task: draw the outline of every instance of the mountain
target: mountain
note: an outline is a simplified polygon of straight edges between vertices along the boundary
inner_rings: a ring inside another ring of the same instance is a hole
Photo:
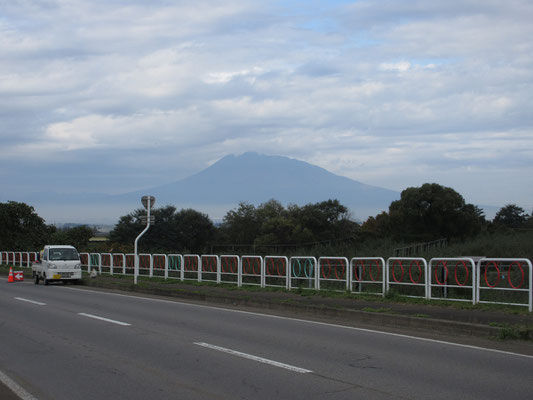
[[[178,208],[192,208],[207,214],[215,221],[221,220],[226,213],[242,202],[258,205],[272,199],[278,200],[284,205],[292,204],[303,205],[333,199],[337,199],[350,209],[354,218],[362,221],[369,217],[387,209],[391,202],[400,198],[400,193],[393,191],[361,183],[351,179],[331,173],[324,169],[308,163],[286,157],[265,155],[249,152],[238,156],[228,155],[207,168],[192,176],[172,183],[143,190],[116,195],[76,192],[65,193],[45,192],[34,193],[24,196],[7,198],[0,201],[14,200],[25,202],[35,207],[37,213],[49,223],[61,223],[70,222],[94,224],[114,224],[120,216],[125,215],[141,207],[140,198],[145,195],[156,196],[156,207],[172,205]]]
[[[337,199],[351,210],[355,217],[362,219],[388,209],[391,202],[400,198],[400,194],[394,191],[361,183],[351,179],[331,173],[324,169],[302,161],[279,156],[271,156],[250,152],[238,156],[230,155],[223,158],[201,172],[173,183],[114,197],[116,201],[138,201],[142,195],[149,194],[156,197],[157,205],[170,204],[177,205],[188,204],[192,207],[212,205],[235,207],[240,201],[258,205],[271,199],[275,199],[286,205],[291,203],[301,205],[332,199]]]

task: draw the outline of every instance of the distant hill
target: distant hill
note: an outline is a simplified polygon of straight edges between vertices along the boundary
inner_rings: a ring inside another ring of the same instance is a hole
[[[351,210],[355,217],[365,219],[369,216],[387,209],[391,202],[400,198],[400,193],[386,189],[361,183],[351,179],[331,173],[324,169],[308,163],[286,157],[262,155],[257,153],[249,152],[238,156],[230,155],[223,158],[201,172],[173,183],[114,197],[116,201],[137,201],[143,194],[150,194],[156,197],[158,205],[166,204],[215,205],[237,205],[240,201],[258,205],[271,199],[276,199],[285,205],[290,204],[303,205],[331,199],[337,199]]]
[[[224,157],[209,167],[187,178],[171,183],[138,191],[116,195],[77,192],[65,193],[44,192],[20,197],[3,197],[0,201],[15,200],[25,202],[34,206],[39,215],[46,219],[47,223],[63,223],[73,221],[86,224],[114,224],[120,216],[125,215],[141,207],[140,198],[144,195],[150,194],[156,197],[156,207],[172,205],[178,208],[192,208],[208,214],[215,222],[220,221],[229,210],[235,208],[240,201],[258,205],[272,199],[278,200],[284,205],[292,204],[303,205],[336,198],[344,205],[348,207],[356,220],[362,221],[383,211],[387,211],[391,202],[400,198],[400,193],[379,187],[365,184],[330,172],[317,166],[298,160],[280,156],[270,156],[249,152],[238,156],[230,155]],[[488,219],[492,219],[499,207],[481,205]]]

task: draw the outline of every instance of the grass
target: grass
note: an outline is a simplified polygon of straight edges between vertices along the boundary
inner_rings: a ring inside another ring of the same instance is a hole
[[[412,316],[418,318],[430,318],[432,317],[426,314],[418,313],[417,314],[413,314]]]
[[[366,308],[362,308],[362,311],[368,312],[379,313],[394,313],[392,309],[390,308],[383,307],[379,308],[365,307]]]
[[[505,323],[500,323],[492,322],[488,325],[495,327],[500,328],[498,338],[502,340],[512,339],[519,340],[533,340],[533,325],[528,326],[522,325],[513,325]]]

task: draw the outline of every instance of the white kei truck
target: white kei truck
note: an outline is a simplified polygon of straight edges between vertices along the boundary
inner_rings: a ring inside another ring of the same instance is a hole
[[[41,278],[46,286],[51,282],[72,282],[77,283],[82,277],[81,263],[79,254],[75,247],[68,245],[46,245],[43,250],[39,253],[39,259],[32,263],[32,272],[34,283],[38,284]]]

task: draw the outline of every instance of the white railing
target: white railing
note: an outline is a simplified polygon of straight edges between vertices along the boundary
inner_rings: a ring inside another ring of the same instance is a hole
[[[172,278],[179,279],[182,281],[184,280],[183,255],[177,254],[168,254],[168,275],[164,278]]]
[[[218,255],[201,255],[200,259],[201,261],[201,276],[199,280],[204,281],[216,282],[219,283],[220,271],[220,259]]]
[[[182,280],[196,280],[201,282],[201,259],[199,255],[187,254],[183,255],[183,266],[184,274]]]
[[[377,257],[355,257],[350,260],[350,283],[351,291],[355,293],[376,294],[384,296],[386,293],[386,287],[385,272],[386,262],[383,258]]]
[[[231,283],[237,284],[240,287],[242,284],[242,267],[240,261],[240,257],[237,255],[220,255],[220,270],[218,282]]]
[[[350,265],[348,259],[344,257],[320,257],[318,260],[318,267],[317,290],[321,290],[321,287],[333,290],[343,290],[347,291],[350,290]],[[320,284],[324,281],[325,285]]]
[[[386,263],[386,271],[385,275],[386,283],[386,291],[389,292],[392,285],[402,295],[410,297],[415,297],[428,298],[428,286],[427,271],[428,269],[426,260],[422,258],[404,258],[394,257],[388,259]],[[406,291],[401,288],[406,287],[411,288]],[[418,289],[411,290],[416,287]]]
[[[98,273],[101,274],[102,272],[101,254],[99,253],[90,253],[89,256],[89,260],[88,271],[91,272],[93,268],[98,268]]]
[[[474,261],[468,258],[435,258],[430,260],[428,282],[429,287],[428,291],[429,299],[436,299],[458,301],[464,301],[476,303],[476,269]]]
[[[152,254],[152,263],[150,271],[150,277],[156,276],[159,277],[163,276],[166,280],[168,277],[168,256],[165,254]]]
[[[111,253],[101,253],[101,256],[100,256],[102,271],[105,271],[110,273],[110,275],[113,275],[113,257]]]
[[[532,265],[531,261],[527,259],[497,258],[486,258],[479,260],[476,270],[476,303],[491,303],[523,306],[527,306],[530,312],[533,311],[532,272]]]
[[[317,261],[315,257],[309,256],[296,256],[289,259],[289,284],[288,288],[289,290],[293,287],[297,287],[303,289],[311,289],[318,290],[318,286]]]
[[[241,258],[241,264],[242,272],[241,285],[251,285],[265,287],[265,276],[263,258],[264,257],[252,255],[242,255]]]
[[[119,269],[122,273],[124,276],[126,273],[126,258],[125,254],[121,253],[115,253],[113,254],[112,255],[111,274],[112,276],[115,272],[115,268]]]
[[[523,258],[482,258],[476,264],[472,258],[434,258],[427,262],[424,258],[393,257],[386,260],[379,257],[355,257],[350,260],[344,257],[327,257],[299,256],[288,258],[284,256],[167,254],[139,254],[139,270],[141,275],[148,277],[161,277],[165,279],[192,280],[203,282],[229,283],[239,285],[254,285],[262,287],[298,288],[302,289],[348,291],[355,294],[374,294],[383,296],[393,289],[399,295],[437,300],[460,301],[476,303],[489,303],[528,307],[529,311],[533,311],[533,268],[530,260]],[[81,266],[88,272],[95,270],[100,274],[133,275],[134,254],[111,253],[80,253]],[[37,260],[37,252],[22,252],[0,251],[0,264],[30,267],[32,262]]]
[[[145,275],[151,277],[153,276],[153,256],[150,254],[143,253],[145,254],[138,254],[139,262],[139,275]]]
[[[266,256],[264,259],[264,274],[263,279],[265,287],[281,287],[289,290],[289,261],[287,257],[283,256]]]

